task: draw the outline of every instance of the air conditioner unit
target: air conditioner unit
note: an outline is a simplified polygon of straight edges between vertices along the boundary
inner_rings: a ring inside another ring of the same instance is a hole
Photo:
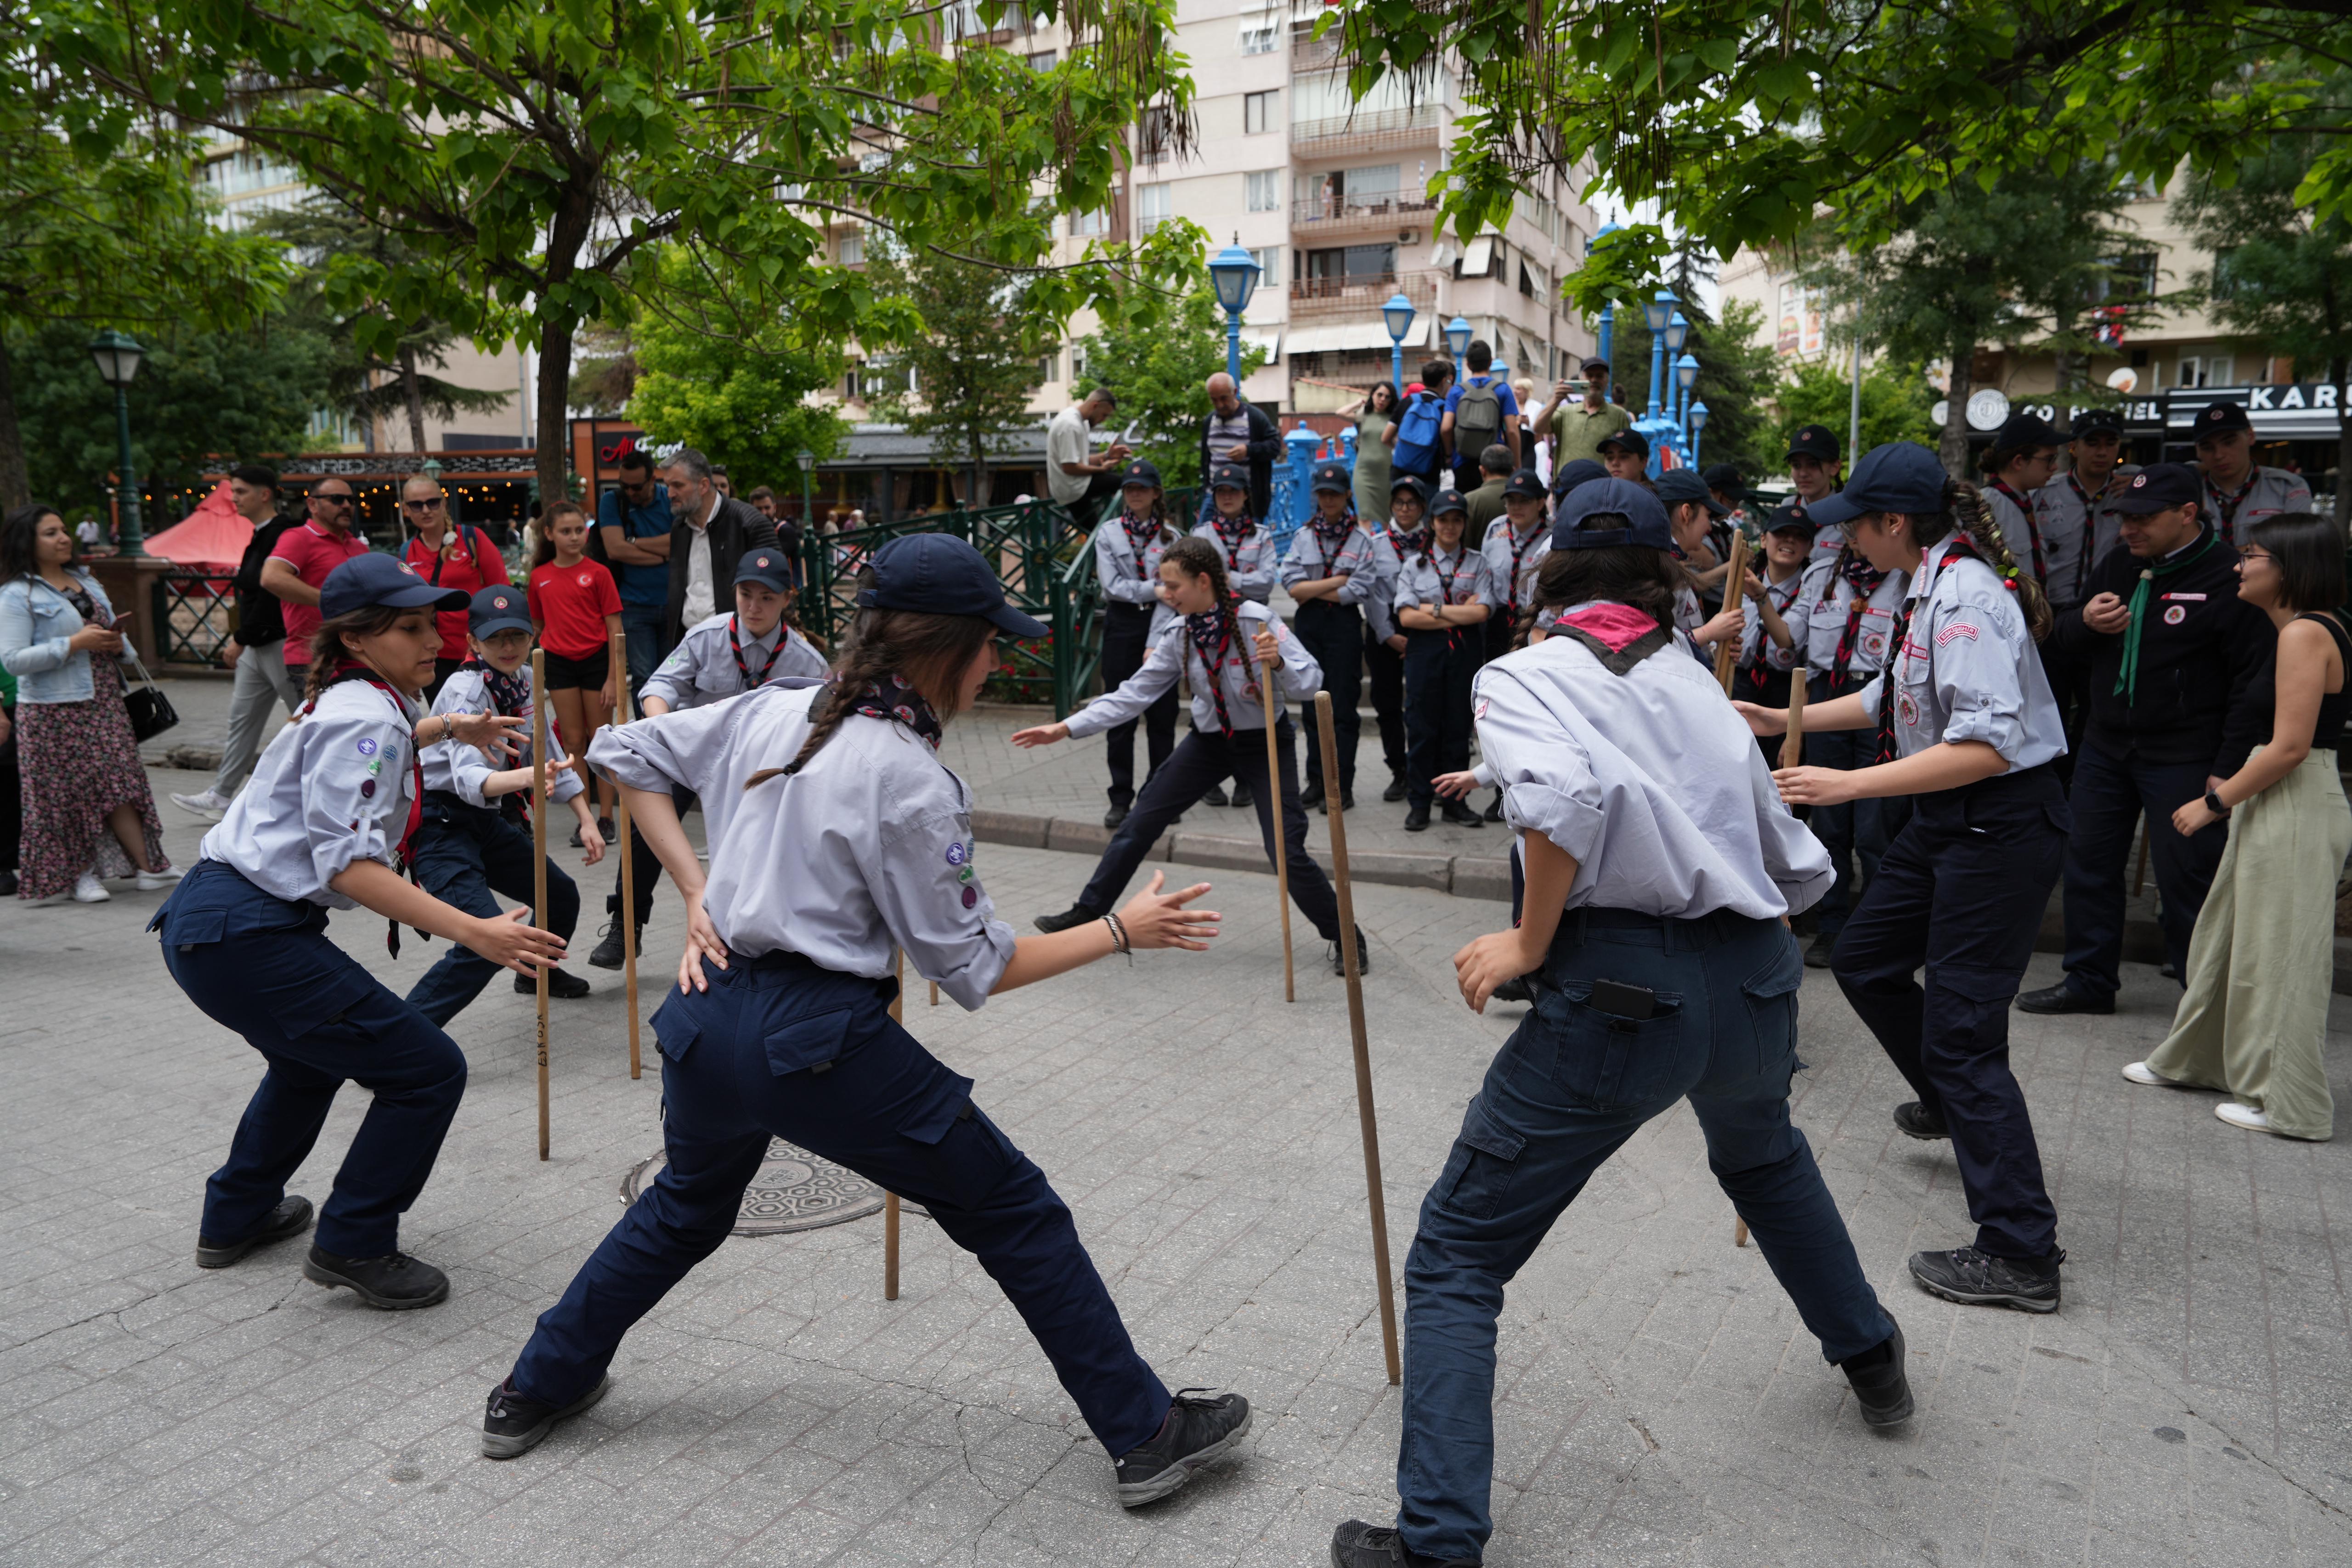
[[[1397,244],[1409,246],[1420,243],[1421,232],[1416,229],[1400,229],[1397,235]]]

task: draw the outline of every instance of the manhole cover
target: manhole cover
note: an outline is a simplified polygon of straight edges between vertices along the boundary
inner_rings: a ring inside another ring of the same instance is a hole
[[[786,1234],[843,1223],[877,1212],[885,1206],[885,1189],[854,1172],[782,1140],[773,1139],[759,1171],[745,1191],[733,1234],[746,1236]],[[666,1155],[657,1155],[632,1167],[620,1186],[623,1203],[632,1203],[666,1165]]]

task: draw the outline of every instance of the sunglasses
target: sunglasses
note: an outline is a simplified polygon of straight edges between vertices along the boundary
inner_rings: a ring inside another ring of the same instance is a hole
[[[404,510],[430,510],[441,508],[445,504],[445,498],[441,497],[404,500],[401,503]]]
[[[348,495],[333,495],[320,494],[312,496],[311,499],[333,506],[348,507],[353,503],[354,497]]]

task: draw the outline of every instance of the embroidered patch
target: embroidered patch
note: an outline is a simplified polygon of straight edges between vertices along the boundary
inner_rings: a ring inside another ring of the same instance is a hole
[[[1864,639],[1864,650],[1866,654],[1875,657],[1883,655],[1885,650],[1886,643],[1885,635],[1882,633],[1871,633]]]
[[[363,798],[372,798],[376,787],[374,779],[371,778],[362,780],[359,790]]]
[[[960,883],[968,884],[973,881],[975,874],[974,869],[967,864],[958,872],[958,879]]]
[[[962,866],[968,858],[964,845],[960,842],[950,844],[945,852],[945,860],[952,866]]]
[[[978,900],[978,894],[975,887],[968,885],[961,890],[961,899],[962,906],[967,909],[974,908]]]
[[[1899,716],[1904,725],[1916,727],[1918,721],[1918,709],[1916,702],[1910,695],[1906,693],[1898,695],[1897,705]]]
[[[362,737],[356,743],[356,749],[361,756],[367,757],[374,756],[379,748],[378,742],[374,738]]]
[[[1481,697],[1477,701],[1475,706],[1475,716],[1483,720],[1489,711],[1490,700]]]
[[[493,602],[495,608],[501,610],[509,608],[511,601],[507,597],[502,595],[494,598]]]
[[[2186,608],[2179,604],[2173,604],[2166,610],[2163,619],[2166,623],[2171,625],[2178,625],[2183,622],[2186,617]]]
[[[1958,622],[1947,626],[1937,633],[1935,641],[1938,647],[1947,646],[1954,641],[1963,637],[1972,642],[1979,639],[1979,630],[1973,622]]]
[[[366,764],[366,772],[373,776],[380,773],[382,766],[381,758],[372,760]]]
[[[413,577],[416,575],[414,566],[404,560],[395,563],[399,570]]]

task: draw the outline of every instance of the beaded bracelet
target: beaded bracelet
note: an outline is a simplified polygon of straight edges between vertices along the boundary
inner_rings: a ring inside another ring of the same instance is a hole
[[[1116,914],[1107,914],[1102,918],[1110,931],[1114,946],[1114,952],[1127,956],[1131,967],[1133,953],[1131,943],[1123,923]]]

